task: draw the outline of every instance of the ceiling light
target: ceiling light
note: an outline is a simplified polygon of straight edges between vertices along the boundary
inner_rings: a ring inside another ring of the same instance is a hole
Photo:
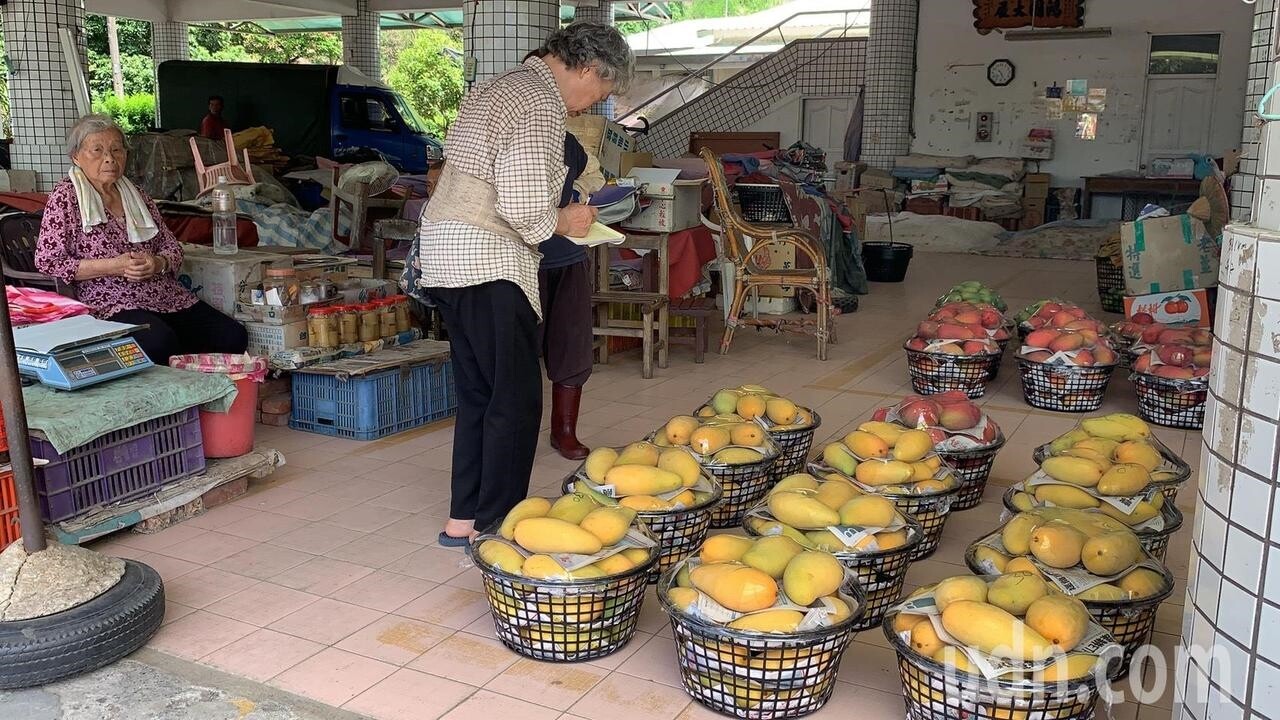
[[[1058,40],[1105,38],[1111,37],[1112,31],[1110,27],[1096,27],[1094,28],[1034,28],[1009,30],[1004,33],[1005,40],[1010,41]]]

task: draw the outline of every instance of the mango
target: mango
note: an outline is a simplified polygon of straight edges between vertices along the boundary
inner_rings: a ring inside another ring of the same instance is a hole
[[[1112,576],[1130,567],[1142,557],[1143,553],[1137,537],[1133,531],[1125,530],[1089,538],[1083,546],[1081,561],[1089,572],[1101,576]]]
[[[622,553],[616,553],[591,564],[607,576],[621,574],[626,572],[636,567],[635,563]]]
[[[1050,477],[1059,481],[1083,487],[1095,487],[1102,476],[1103,471],[1098,464],[1089,459],[1070,456],[1060,455],[1046,458],[1041,466],[1041,470]]]
[[[911,628],[909,644],[919,654],[925,657],[931,657],[946,645],[939,637],[932,622],[921,622]]]
[[[667,594],[667,598],[678,611],[685,612],[696,603],[701,595],[699,591],[691,588],[678,586],[668,589]]]
[[[736,445],[750,447],[758,447],[763,445],[765,435],[762,427],[753,423],[741,423],[730,426],[730,430],[731,444]]]
[[[1150,472],[1140,465],[1136,464],[1118,464],[1103,474],[1097,485],[1097,491],[1103,495],[1123,497],[1136,495],[1146,488],[1151,480]]]
[[[672,497],[668,502],[672,508],[687,508],[692,506],[698,502],[697,497],[692,491],[686,489],[682,492]]]
[[[974,556],[977,563],[982,567],[987,569],[988,574],[1001,574],[1006,571],[1006,567],[1010,560],[1009,556],[1006,555],[993,548],[986,546],[978,546],[974,551]]]
[[[621,541],[626,535],[631,524],[635,520],[636,511],[628,508],[620,507],[601,507],[590,512],[580,523],[580,527],[596,536],[603,546],[612,546]]]
[[[651,443],[645,442],[638,442],[631,444],[624,448],[615,462],[615,466],[638,465],[653,467],[658,463],[659,449]]]
[[[1039,516],[1029,513],[1020,513],[1008,521],[1001,530],[1001,540],[1006,551],[1014,556],[1025,555],[1030,551],[1030,542],[1031,534],[1043,521]]]
[[[722,427],[716,426],[702,426],[695,430],[691,435],[689,446],[696,452],[703,455],[711,455],[728,446],[731,442],[731,437],[729,431]]]
[[[1026,610],[1025,623],[1063,652],[1068,652],[1074,649],[1087,633],[1092,617],[1081,601],[1073,597],[1055,594],[1042,597],[1034,601]]]
[[[1050,455],[1058,455],[1072,447],[1079,442],[1086,440],[1093,436],[1081,429],[1077,428],[1070,431],[1056,438],[1050,444],[1049,449]]]
[[[1120,443],[1114,440],[1094,437],[1089,437],[1073,445],[1071,449],[1080,450],[1088,450],[1098,454],[1109,461],[1113,458],[1116,450]]]
[[[848,549],[844,544],[842,540],[838,538],[826,529],[806,532],[807,547],[828,552],[837,552],[844,551]]]
[[[858,464],[858,460],[847,447],[840,443],[831,443],[824,448],[822,456],[823,463],[847,476],[852,477]]]
[[[772,493],[767,497],[767,506],[771,514],[781,522],[803,530],[816,529],[838,524],[840,520],[839,514],[819,501],[816,497],[797,490]]]
[[[747,420],[754,420],[764,415],[767,409],[767,401],[761,395],[755,394],[747,394],[740,397],[736,404],[736,414]]]
[[[912,465],[899,461],[891,460],[889,461],[870,461],[859,463],[855,471],[855,478],[862,484],[874,487],[899,484],[905,482],[911,478],[914,472]]]
[[[765,414],[769,421],[775,425],[781,425],[785,426],[794,424],[797,420],[799,416],[798,407],[792,402],[783,398],[772,398],[766,401],[766,405]]]
[[[592,450],[584,461],[583,468],[587,477],[595,484],[604,484],[604,474],[616,463],[618,456],[617,450],[607,447],[599,447]]]
[[[1009,560],[1004,571],[1005,574],[1018,573],[1025,573],[1033,575],[1037,577],[1043,578],[1043,575],[1038,567],[1027,557],[1016,557]]]
[[[687,488],[692,487],[697,484],[703,473],[696,459],[689,453],[681,448],[671,448],[662,451],[659,456],[657,467],[677,475],[681,478],[683,486]],[[688,443],[680,443],[685,446]]]
[[[795,556],[787,565],[783,574],[782,585],[787,597],[797,604],[809,606],[820,597],[836,593],[844,582],[844,568],[831,554],[823,552],[806,550]]]
[[[676,575],[675,582],[677,587],[693,588],[690,573],[692,566],[688,563],[682,563]]]
[[[978,671],[963,651],[955,646],[945,645],[937,650],[931,657],[934,661],[940,663],[949,668],[959,671],[969,673],[978,673]]]
[[[890,448],[887,442],[877,435],[859,430],[855,430],[844,437],[843,442],[859,459],[887,458],[890,452]]]
[[[557,499],[551,506],[545,516],[577,525],[588,514],[599,506],[586,493],[577,492],[564,495]]]
[[[739,612],[747,613],[770,608],[777,602],[778,585],[774,580],[760,570],[736,563],[701,564],[691,570],[690,577],[694,587],[701,591],[726,608]]]
[[[753,544],[740,558],[741,562],[764,572],[776,580],[781,579],[785,568],[793,558],[804,550],[803,546],[790,537],[781,535],[758,538]]]
[[[569,573],[553,559],[546,554],[534,554],[525,559],[522,565],[521,574],[528,577],[538,579],[569,579]]]
[[[1155,596],[1163,592],[1166,588],[1166,582],[1163,575],[1148,568],[1137,568],[1123,577],[1116,583],[1120,589],[1126,592],[1131,599],[1142,599]]]
[[[701,424],[697,418],[689,416],[677,416],[670,419],[664,427],[664,434],[669,444],[677,446],[684,446],[690,443],[691,435]]]
[[[772,609],[741,616],[728,624],[728,628],[756,632],[765,632],[788,633],[795,632],[800,623],[804,619],[804,614],[798,611],[789,609]]]
[[[697,673],[690,673],[693,683],[713,692],[717,697],[721,695],[732,699],[733,705],[742,710],[751,710],[760,706],[767,697],[773,698],[773,692],[767,692],[758,681],[738,677],[732,684],[727,684],[717,677],[713,678]]]
[[[1032,532],[1029,544],[1030,553],[1038,560],[1046,565],[1056,568],[1070,568],[1080,563],[1083,548],[1087,539],[1085,535],[1075,528],[1065,523],[1053,522],[1040,525]]]
[[[733,390],[725,389],[717,392],[713,397],[710,404],[716,414],[733,413],[736,409],[740,394]]]
[[[753,533],[760,536],[775,536],[779,535],[788,537],[803,546],[808,547],[810,542],[804,533],[794,528],[776,521],[771,521],[756,517],[749,517],[744,518],[744,525]]]
[[[1154,472],[1160,468],[1164,462],[1160,452],[1148,442],[1141,440],[1120,442],[1114,450],[1113,457],[1116,463],[1137,464],[1143,467],[1149,472]]]
[[[858,426],[858,430],[876,435],[882,439],[890,446],[895,445],[901,435],[907,431],[907,428],[891,423],[880,421],[867,421]]]
[[[821,487],[819,481],[811,475],[803,473],[789,475],[778,481],[770,491],[771,493],[797,489],[808,490],[817,490]]]
[[[602,578],[606,576],[604,572],[594,564],[590,564],[569,572],[570,579],[595,579]]]
[[[1103,583],[1078,593],[1075,597],[1080,600],[1085,601],[1106,601],[1111,602],[1129,599],[1128,593],[1117,586],[1107,583]]]
[[[1048,684],[1082,679],[1090,676],[1098,665],[1099,656],[1081,653],[1072,653],[1060,659],[1056,660],[1052,664],[1040,671],[1033,673],[1032,677],[1035,682]]]
[[[1067,450],[1061,454],[1061,456],[1078,458],[1087,460],[1097,465],[1100,470],[1104,472],[1111,467],[1112,463],[1110,457],[1090,448],[1077,446]]]
[[[909,536],[908,532],[905,528],[894,531],[883,531],[875,534],[875,538],[878,549],[883,550],[891,550],[906,545],[909,540]]]
[[[987,597],[988,602],[1015,616],[1024,616],[1031,604],[1047,594],[1046,583],[1039,577],[1029,573],[1015,573],[1003,575],[995,579],[988,588]]]
[[[1160,509],[1151,501],[1142,500],[1138,503],[1132,512],[1126,513],[1109,503],[1100,503],[1099,510],[1103,513],[1120,521],[1131,527],[1141,525],[1160,514]],[[1160,493],[1156,493],[1154,497],[1159,499],[1164,496]]]
[[[829,508],[837,510],[854,497],[861,495],[861,491],[847,481],[840,480],[838,481],[828,481],[820,484],[814,496],[819,501]]]
[[[750,538],[738,535],[721,534],[709,536],[704,542],[699,552],[699,559],[704,563],[737,562],[753,547],[756,541]]]
[[[1093,418],[1087,418],[1081,422],[1081,428],[1090,435],[1119,441],[1142,440],[1151,437],[1150,429],[1146,422],[1134,415],[1125,413],[1113,413],[1105,416]]]
[[[908,491],[918,495],[928,495],[941,493],[951,489],[955,484],[948,478],[946,479],[934,479],[919,481]]]
[[[1089,509],[1099,507],[1101,503],[1097,498],[1077,487],[1066,485],[1042,485],[1034,488],[1034,497],[1040,503],[1060,507],[1076,509]]]
[[[973,576],[954,576],[940,581],[933,589],[935,605],[942,611],[955,602],[962,601],[986,602],[987,598],[988,588],[986,581],[979,577]]]
[[[500,526],[499,534],[505,539],[514,540],[514,526],[523,519],[546,516],[552,507],[552,503],[549,499],[541,497],[530,497],[519,502],[507,514]]]
[[[667,501],[657,497],[649,495],[631,495],[619,499],[619,506],[641,512],[657,512],[666,511],[671,509],[671,504]]]
[[[694,415],[699,419],[708,419],[714,417],[716,413],[715,409],[708,405],[700,408]]]
[[[613,486],[616,495],[624,496],[631,495],[657,495],[677,490],[685,486],[680,475],[659,468],[639,465],[618,465],[606,472],[606,484]]]
[[[797,408],[797,415],[796,420],[791,424],[795,427],[812,427],[814,424],[814,416],[809,410],[802,408]]]
[[[929,621],[926,616],[917,614],[906,614],[899,612],[893,618],[891,622],[891,626],[894,633],[899,634],[910,632],[917,623]]]
[[[958,600],[951,603],[942,612],[942,624],[947,633],[963,644],[994,656],[1012,660],[1037,661],[1049,657],[1053,651],[1053,645],[1038,632],[1007,612],[987,603],[968,600]]]
[[[593,622],[603,614],[605,607],[605,600],[597,598],[593,599],[589,596],[569,596],[561,598],[551,598],[546,602],[537,603],[539,613],[548,616],[552,623],[565,624],[577,624]]]
[[[936,471],[926,463],[921,461],[911,463],[913,474],[910,480],[915,481],[929,481],[933,479]]]
[[[713,458],[716,462],[727,465],[742,465],[760,462],[764,456],[759,452],[753,449],[736,447],[732,447],[723,449],[716,453]]]
[[[839,525],[884,528],[891,526],[898,519],[898,511],[893,502],[881,496],[875,495],[861,495],[852,498],[839,508]]]
[[[567,553],[589,555],[599,552],[603,546],[599,538],[575,524],[551,517],[527,518],[516,524],[513,538],[521,547],[532,553],[550,554]]]
[[[1011,497],[1010,502],[1017,511],[1024,512],[1034,509],[1037,505],[1036,498],[1032,495],[1021,491],[1017,491]]]
[[[892,457],[897,460],[909,463],[913,463],[921,460],[933,450],[934,446],[933,439],[927,432],[920,430],[908,430],[900,435],[892,449]]]
[[[525,560],[524,556],[514,548],[507,544],[496,540],[487,540],[478,545],[477,552],[480,559],[490,566],[511,574],[519,574]]]
[[[620,553],[633,563],[633,565],[641,565],[647,562],[650,556],[650,550],[643,548],[627,548]]]

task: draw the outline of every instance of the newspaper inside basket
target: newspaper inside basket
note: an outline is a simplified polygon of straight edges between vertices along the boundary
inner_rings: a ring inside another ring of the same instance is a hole
[[[870,553],[880,551],[879,547],[874,539],[874,535],[880,532],[901,530],[909,526],[898,512],[894,523],[887,527],[853,526],[846,525],[828,526],[822,529],[832,534],[846,546],[846,550],[840,552],[857,553]],[[750,517],[757,517],[772,522],[782,523],[762,504],[745,513]],[[761,533],[764,536],[774,536],[782,534],[782,528],[774,526]],[[864,547],[857,547],[858,543],[868,536],[872,538]]]
[[[1129,525],[1130,529],[1136,532],[1142,531],[1147,532],[1159,532],[1165,530],[1165,518],[1163,512],[1159,512],[1152,518],[1136,525]],[[1032,493],[1033,487],[1028,485],[1026,480],[1011,487],[1015,492]],[[1147,492],[1138,498],[1144,500],[1151,500],[1159,490],[1149,488]],[[1035,499],[1037,506],[1058,507],[1052,503]],[[1055,481],[1051,483],[1041,483],[1044,484],[1062,484]],[[1005,514],[1009,514],[1006,508]],[[1084,490],[1088,488],[1079,488]]]
[[[1148,556],[1120,572],[1109,576],[1096,576],[1080,565],[1067,569],[1057,568],[1046,565],[1031,555],[1026,555],[1027,559],[1035,565],[1042,575],[1064,593],[1073,596],[1102,584],[1111,583],[1140,568],[1146,568],[1163,575],[1164,571],[1162,564]],[[997,532],[978,541],[979,545],[990,547],[1005,555],[1009,555]],[[979,560],[978,564],[984,574],[999,574],[999,570],[990,563]]]
[[[1110,496],[1099,493],[1095,487],[1086,487],[1057,480],[1049,476],[1042,470],[1038,470],[1024,481],[1025,488],[1032,490],[1037,487],[1055,485],[1070,487],[1082,491],[1100,501],[1108,504],[1126,514],[1132,513],[1142,501],[1150,499],[1151,493],[1159,491],[1149,486],[1140,494],[1132,496]]]
[[[1014,673],[1029,673],[1042,670],[1063,658],[1061,653],[1040,661],[1016,661],[993,656],[961,643],[947,633],[941,622],[941,614],[931,593],[906,600],[896,608],[902,614],[926,616],[931,623],[939,639],[960,649],[986,679],[999,679]],[[1091,620],[1086,634],[1077,646],[1071,650],[1071,654],[1083,653],[1099,656],[1103,668],[1123,657],[1123,647],[1117,643],[1111,634]],[[909,631],[905,631],[899,635],[909,644]]]

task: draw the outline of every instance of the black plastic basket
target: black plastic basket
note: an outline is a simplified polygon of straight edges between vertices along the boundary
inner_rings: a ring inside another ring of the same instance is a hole
[[[848,583],[841,590],[857,604],[849,618],[832,627],[797,633],[758,633],[727,628],[687,615],[671,605],[667,592],[674,583],[674,569],[664,574],[657,587],[657,595],[671,622],[682,684],[687,693],[697,702],[724,715],[755,720],[778,720],[813,714],[828,701],[834,691],[840,662],[865,604],[857,583]]]
[[[1099,691],[1093,676],[1069,682],[1037,685],[989,679],[952,668],[918,654],[892,628],[897,612],[887,615],[882,625],[886,637],[897,654],[908,720],[1010,720],[1014,718],[1052,718],[1056,720],[1094,720]]]
[[[1149,374],[1135,372],[1130,375],[1138,401],[1138,415],[1146,421],[1163,426],[1197,430],[1203,427],[1209,383],[1207,377],[1188,380],[1164,378]]]
[[[1165,501],[1161,508],[1161,514],[1164,521],[1164,526],[1161,530],[1139,529],[1134,530],[1143,549],[1154,558],[1163,562],[1166,555],[1169,538],[1183,525],[1184,517],[1180,510],[1171,502]],[[1025,492],[1020,483],[1007,489],[1002,498],[1005,509],[1010,513],[1015,514],[1020,512],[1013,503],[1014,496],[1019,492]]]
[[[1018,358],[1024,399],[1030,406],[1060,412],[1089,412],[1097,410],[1101,405],[1115,365],[1087,367],[1030,361],[1024,358]]]
[[[1114,264],[1111,258],[1102,256],[1095,257],[1097,280],[1097,287],[1102,310],[1106,312],[1117,313],[1124,313],[1125,280],[1122,267]]]
[[[475,550],[484,540],[500,540],[494,527],[489,533],[482,534],[467,549],[468,556],[480,571],[498,639],[515,653],[538,660],[554,662],[577,662],[606,656],[623,647],[634,635],[648,582],[646,577],[657,561],[656,549],[645,563],[622,573],[603,578],[558,581],[534,579],[505,572],[483,562]]]
[[[739,526],[746,511],[757,505],[777,479],[774,469],[782,453],[776,442],[767,433],[766,452],[762,460],[754,463],[737,465],[703,465],[703,469],[714,477],[721,485],[723,493],[721,502],[711,509],[711,527],[716,529],[735,528]],[[652,443],[662,430],[658,429],[647,438]]]
[[[778,223],[791,223],[791,218],[780,186],[775,184],[756,184],[739,182],[734,185],[743,219],[749,222]]]
[[[821,426],[821,417],[816,411],[805,408],[812,416],[813,422],[811,426],[803,428],[783,430],[767,430],[779,448],[782,453],[775,464],[773,472],[776,479],[803,472],[812,447],[816,431]]]
[[[943,462],[954,470],[955,477],[960,483],[960,489],[952,505],[952,511],[959,511],[975,508],[981,503],[996,456],[1006,443],[1002,432],[991,445],[977,449],[952,451],[942,450],[937,451]]]
[[[1166,463],[1161,469],[1170,470],[1177,474],[1169,480],[1152,483],[1164,494],[1167,503],[1173,503],[1176,499],[1179,491],[1184,483],[1190,478],[1191,468],[1186,462],[1154,435],[1147,439],[1160,453]],[[1049,455],[1050,442],[1037,447],[1033,452],[1033,461],[1040,466]]]
[[[997,378],[1008,346],[1012,338],[1005,338],[1007,339],[995,341],[999,347],[999,353],[990,357],[989,361],[988,376],[988,382],[993,381]]]
[[[939,394],[949,390],[959,390],[965,392],[969,398],[980,398],[985,394],[987,384],[991,377],[991,368],[994,361],[998,367],[999,355],[986,355],[964,356],[913,350],[904,346],[907,356],[907,363],[914,392],[923,395]]]
[[[711,497],[701,503],[684,509],[664,511],[637,511],[637,516],[659,542],[658,559],[649,572],[648,583],[655,583],[664,571],[695,552],[705,540],[709,529],[713,509],[721,500],[723,492],[719,483],[710,477],[714,487]],[[575,476],[570,476],[562,482],[562,492],[569,493],[574,491]]]

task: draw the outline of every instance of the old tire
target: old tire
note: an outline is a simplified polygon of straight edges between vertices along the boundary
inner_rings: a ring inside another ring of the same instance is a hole
[[[126,569],[120,581],[101,595],[73,608],[50,616],[20,621],[0,622],[0,690],[36,686],[85,673],[117,661],[141,647],[159,629],[164,613],[164,593],[160,575],[149,566],[125,559]]]

